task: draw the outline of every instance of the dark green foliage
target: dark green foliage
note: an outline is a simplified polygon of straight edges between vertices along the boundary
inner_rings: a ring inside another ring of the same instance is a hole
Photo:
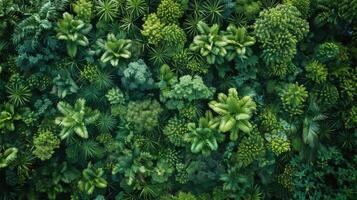
[[[324,199],[348,200],[356,198],[357,100],[357,33],[357,0],[0,0],[0,199],[6,199],[137,200],[235,200]]]

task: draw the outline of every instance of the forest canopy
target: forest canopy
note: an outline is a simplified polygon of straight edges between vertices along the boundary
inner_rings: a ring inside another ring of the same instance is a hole
[[[357,0],[0,0],[0,200],[24,199],[114,200],[311,200],[327,199],[344,200],[356,199],[357,188]]]

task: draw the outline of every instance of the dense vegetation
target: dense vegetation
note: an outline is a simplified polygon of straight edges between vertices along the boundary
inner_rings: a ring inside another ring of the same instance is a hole
[[[357,0],[0,0],[0,200],[16,199],[127,200],[243,200],[275,199],[348,200],[355,199],[357,194]]]

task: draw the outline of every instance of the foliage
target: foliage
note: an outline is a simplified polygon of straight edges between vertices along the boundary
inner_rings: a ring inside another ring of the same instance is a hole
[[[274,68],[277,65],[289,65],[296,54],[297,51],[296,46],[298,42],[302,40],[309,30],[308,23],[304,19],[300,18],[301,14],[294,6],[288,5],[278,5],[277,7],[261,12],[259,17],[255,23],[255,35],[263,50],[261,56],[265,63],[269,66]]]
[[[128,88],[130,90],[143,90],[150,89],[152,88],[154,84],[154,79],[153,81],[151,73],[148,68],[148,67],[142,59],[137,60],[139,61],[129,63],[127,68],[123,71],[123,76],[121,80],[122,83],[124,87]]]
[[[42,160],[47,160],[51,158],[53,153],[54,153],[54,149],[59,148],[60,140],[50,131],[40,131],[36,137],[34,137],[34,141],[33,141],[35,148],[33,152],[34,155]]]
[[[242,98],[239,97],[236,88],[230,88],[227,95],[223,93],[218,93],[218,101],[211,101],[208,106],[219,115],[219,131],[224,132],[230,132],[230,140],[237,140],[239,131],[246,133],[252,132],[253,127],[249,120],[251,118],[253,113],[256,109],[256,104],[249,95]]]
[[[172,85],[169,89],[165,89],[162,94],[162,100],[166,101],[166,105],[168,108],[175,109],[175,108],[180,109],[184,108],[187,103],[191,103],[198,100],[208,99],[212,97],[215,90],[206,86],[201,77],[197,75],[193,77],[190,75],[186,75],[181,77],[180,77],[178,82]]]
[[[101,168],[96,168],[89,164],[87,168],[83,170],[82,175],[83,176],[81,180],[78,182],[78,186],[80,190],[84,191],[88,194],[90,194],[94,192],[95,188],[103,188],[107,187],[107,181],[102,177],[104,173],[104,170]]]
[[[68,54],[72,57],[75,57],[77,53],[78,46],[86,46],[90,43],[85,35],[91,30],[92,26],[80,20],[76,19],[74,19],[72,15],[68,13],[64,13],[63,15],[63,19],[62,20],[58,22],[57,33],[57,39],[66,41],[66,45]]]
[[[104,199],[127,200],[216,200],[335,199],[340,200],[355,199],[356,193],[357,106],[356,102],[357,86],[357,0],[27,0],[0,0],[0,95],[0,199],[45,199],[100,200]]]
[[[127,106],[126,111],[124,118],[127,122],[133,125],[136,130],[141,131],[147,130],[148,131],[152,130],[156,126],[158,125],[159,116],[162,111],[161,105],[155,100],[143,100],[141,101],[133,101],[129,102]]]
[[[223,135],[216,130],[219,124],[217,118],[213,118],[212,113],[208,112],[204,115],[206,116],[199,119],[198,127],[195,126],[197,125],[192,123],[188,125],[191,132],[187,135],[186,140],[191,143],[191,150],[193,153],[197,153],[201,152],[204,154],[208,154],[212,151],[216,151],[218,148],[218,142],[220,142],[224,139]]]
[[[101,60],[104,64],[105,63],[109,61],[112,66],[117,66],[119,63],[120,59],[127,59],[131,57],[131,44],[132,46],[131,40],[127,39],[121,39],[117,38],[114,34],[108,34],[107,36],[107,40],[98,42],[100,46],[104,51],[103,55],[101,56]]]
[[[285,89],[281,92],[280,96],[283,106],[284,109],[292,115],[298,115],[303,113],[303,107],[306,100],[308,96],[308,93],[305,88],[304,85],[300,85],[297,83],[294,84],[292,83],[288,85],[287,85]]]
[[[58,109],[63,116],[57,117],[55,121],[57,125],[59,125],[63,127],[60,135],[61,139],[67,138],[74,132],[79,136],[83,138],[88,138],[88,131],[86,126],[94,123],[98,119],[99,115],[99,111],[93,111],[89,108],[85,107],[85,99],[77,99],[73,107],[67,103],[62,101],[57,104]]]

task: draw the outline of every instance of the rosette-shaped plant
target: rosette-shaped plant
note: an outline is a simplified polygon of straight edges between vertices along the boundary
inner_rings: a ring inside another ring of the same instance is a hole
[[[247,58],[246,55],[247,51],[251,51],[249,47],[255,44],[255,38],[251,36],[248,35],[246,28],[242,27],[237,27],[234,25],[229,25],[227,28],[226,32],[224,34],[228,44],[226,48],[227,52],[227,53],[226,57],[229,62],[237,57],[238,57],[242,59]]]
[[[78,183],[78,186],[80,190],[85,192],[89,195],[93,193],[96,187],[97,188],[106,188],[107,186],[107,182],[105,178],[103,177],[104,175],[104,170],[101,168],[96,168],[89,164],[87,168],[83,170],[81,179]]]
[[[59,148],[60,140],[60,139],[55,136],[51,131],[40,131],[34,138],[34,139],[33,143],[35,148],[33,152],[34,155],[42,160],[47,160],[51,158],[54,152],[54,149]]]
[[[303,85],[299,85],[298,83],[292,84],[294,83],[291,83],[287,85],[287,86],[282,92],[280,95],[284,110],[288,112],[291,115],[299,115],[303,113],[303,110],[304,104],[308,96],[308,93]]]
[[[199,35],[195,36],[190,46],[190,50],[200,53],[200,55],[206,58],[207,62],[207,63],[212,64],[219,63],[217,64],[222,64],[227,53],[227,51],[225,48],[228,44],[228,42],[226,38],[219,34],[219,25],[215,24],[210,27],[205,23],[201,21],[200,21],[197,26],[198,26]]]
[[[144,100],[140,101],[132,101],[128,103],[126,111],[124,118],[128,123],[132,124],[134,128],[138,131],[142,131],[146,130],[149,131],[151,130],[158,125],[159,121],[159,116],[162,111],[162,109],[159,103],[155,100]]]
[[[120,89],[116,87],[117,88],[113,88],[108,91],[106,95],[105,95],[110,104],[114,105],[117,104],[123,104],[125,102],[125,98],[123,93]]]
[[[124,39],[118,38],[113,34],[111,33],[107,35],[107,40],[103,42],[103,41],[98,42],[99,46],[105,51],[101,57],[101,61],[104,63],[111,62],[109,63],[113,66],[117,66],[118,65],[120,60],[130,58],[132,54],[131,51],[132,41],[129,39]]]
[[[219,132],[215,129],[219,126],[219,122],[218,118],[214,118],[211,112],[206,112],[205,116],[200,118],[197,127],[195,123],[189,123],[188,126],[190,130],[190,132],[186,135],[185,140],[191,143],[191,152],[196,153],[202,152],[202,154],[207,155],[209,155],[211,151],[216,151],[218,148],[218,142],[221,142],[224,138],[224,136]]]
[[[21,116],[19,114],[15,113],[14,105],[10,104],[11,103],[6,103],[1,107],[0,114],[0,129],[5,129],[10,131],[14,131],[15,129],[14,121],[22,119],[21,118]]]
[[[83,138],[88,138],[88,134],[87,125],[93,124],[99,117],[100,114],[99,111],[95,110],[94,111],[89,108],[85,107],[85,99],[80,98],[76,100],[74,106],[62,101],[57,104],[58,109],[63,116],[55,118],[55,124],[62,126],[62,130],[60,134],[61,139],[64,139],[68,137],[73,133],[75,133],[79,136]]]
[[[263,50],[262,55],[263,60],[268,66],[273,67],[278,64],[279,65],[288,65],[296,53],[296,46],[299,41],[306,35],[309,29],[308,23],[304,19],[300,18],[301,14],[294,6],[290,5],[278,5],[278,6],[261,12],[260,15],[255,24],[255,35],[257,39],[261,44]]]
[[[62,74],[58,74],[53,80],[53,87],[51,92],[54,94],[55,94],[60,98],[65,98],[67,95],[77,93],[77,92],[79,88],[77,84],[75,82],[71,77],[69,73],[64,73]]]
[[[222,93],[218,94],[218,101],[211,101],[208,106],[217,113],[219,114],[219,131],[224,132],[230,132],[230,140],[237,140],[239,131],[246,133],[251,132],[253,128],[249,120],[252,117],[253,113],[256,109],[256,104],[250,96],[245,96],[242,98],[239,97],[236,88],[230,88],[227,95]]]
[[[306,72],[306,77],[310,80],[318,84],[324,83],[326,81],[328,73],[328,71],[325,65],[320,63],[321,62],[315,61],[311,61],[313,62],[308,63],[305,68]]]
[[[9,148],[4,151],[5,152],[0,153],[0,169],[6,167],[13,161],[17,158],[18,149],[14,147],[10,148]]]
[[[77,53],[78,46],[86,46],[90,43],[85,35],[89,33],[92,28],[93,27],[89,24],[84,23],[83,21],[78,19],[74,19],[72,15],[66,12],[63,15],[63,19],[62,19],[58,22],[57,33],[57,39],[66,41],[66,45],[68,54],[72,57],[75,57]]]

